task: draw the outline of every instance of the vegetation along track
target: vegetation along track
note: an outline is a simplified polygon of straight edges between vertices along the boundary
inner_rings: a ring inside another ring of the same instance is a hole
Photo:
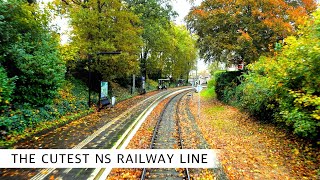
[[[168,102],[161,113],[161,114],[154,129],[153,135],[150,146],[150,149],[172,149],[183,148],[181,136],[181,130],[179,122],[179,108],[180,102],[183,96],[184,96],[189,92],[182,92],[172,97]],[[188,169],[143,169],[143,174],[142,172],[141,180],[148,179],[190,179],[189,173]]]
[[[119,148],[126,139],[128,135],[135,126],[136,123],[139,122],[144,113],[155,104],[164,99],[171,93],[176,90],[167,90],[169,91],[164,91],[148,98],[129,109],[111,121],[106,124],[84,140],[72,149],[112,149]],[[95,169],[89,168],[91,169],[43,169],[36,175],[31,180],[50,179],[99,179],[104,174],[109,174],[105,173],[105,169]]]

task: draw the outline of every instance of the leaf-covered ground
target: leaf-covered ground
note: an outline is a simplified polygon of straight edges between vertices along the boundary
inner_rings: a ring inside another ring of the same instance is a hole
[[[32,138],[26,139],[16,144],[13,148],[18,149],[41,149],[39,148],[48,149],[68,149],[72,148],[105,124],[122,113],[127,109],[132,107],[140,101],[159,92],[156,91],[149,93],[145,95],[136,96],[130,99],[120,102],[113,108],[104,109],[99,112],[96,112],[71,122],[65,125],[56,128],[49,131],[44,131],[36,135],[32,136]],[[29,179],[33,176],[38,172],[36,169],[0,169],[0,179],[6,178],[11,179]]]
[[[127,147],[125,148],[130,149],[149,149],[151,140],[152,138],[154,128],[160,115],[162,110],[165,105],[169,100],[167,99],[163,101],[151,112],[151,113],[131,140]],[[130,179],[140,179],[142,173],[142,169],[123,169],[117,168],[119,169],[112,169],[107,179],[109,180]]]
[[[194,100],[195,97],[191,96],[184,96],[180,103],[178,118],[181,129],[181,137],[182,135],[184,149],[209,149],[208,145],[196,123],[195,118],[191,113],[189,107],[188,109],[188,104],[189,102]],[[193,179],[199,180],[204,179],[216,179],[216,178],[213,172],[213,169],[199,169],[191,168],[193,169],[189,169],[190,178]],[[191,92],[190,95],[192,94]]]
[[[212,149],[221,149],[220,158],[225,171],[230,179],[320,179],[320,152],[318,147],[305,140],[299,139],[290,135],[283,130],[277,128],[271,124],[263,124],[251,118],[246,114],[233,107],[224,105],[215,100],[202,98],[201,107],[201,117],[196,119],[199,126],[202,132]],[[196,99],[190,102],[190,106],[195,116],[198,110]]]
[[[182,138],[186,149],[202,149],[207,147],[203,141],[200,133],[196,129],[196,128],[192,122],[195,119],[189,119],[186,108],[188,100],[191,97],[184,96],[179,107],[179,116],[181,128]],[[128,145],[127,149],[147,149],[150,147],[150,143],[152,138],[154,128],[159,118],[161,113],[169,99],[166,99],[159,104],[151,113],[142,125]],[[130,179],[140,179],[142,173],[142,169],[113,169],[109,175],[107,180]],[[207,169],[190,169],[190,175],[192,179],[215,179],[212,171]],[[183,170],[184,169],[176,168],[176,171],[182,174]]]

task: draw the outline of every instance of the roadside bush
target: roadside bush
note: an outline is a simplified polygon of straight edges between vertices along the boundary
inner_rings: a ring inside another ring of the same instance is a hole
[[[215,88],[216,84],[216,78],[220,76],[218,75],[223,72],[224,72],[226,71],[219,70],[214,72],[212,77],[207,83],[207,88],[203,91],[201,92],[201,96],[205,97],[203,98],[211,99],[216,98],[217,95],[216,94]]]
[[[209,89],[209,87],[206,89],[202,91],[201,92],[201,96],[207,99],[212,99],[216,98],[215,87],[213,86],[211,87]]]
[[[58,96],[58,88],[61,87],[61,84],[64,78],[65,67],[58,55],[57,48],[57,42],[53,41],[49,35],[43,35],[42,39],[35,43],[40,47],[33,47],[29,50],[30,47],[22,47],[26,45],[22,43],[21,44],[17,43],[15,48],[24,49],[23,51],[19,50],[20,51],[13,50],[12,54],[12,58],[14,59],[15,68],[17,68],[14,72],[9,67],[10,74],[18,77],[16,84],[15,94],[14,99],[19,102],[23,103],[27,102],[33,105],[42,106],[47,104],[51,104],[53,99]],[[30,41],[31,36],[26,38],[22,38],[22,41]]]
[[[0,115],[1,113],[1,112],[7,109],[11,101],[11,96],[14,90],[14,78],[8,78],[6,73],[3,67],[0,67]]]
[[[244,75],[244,81],[236,89],[237,93],[242,91],[242,95],[240,96],[238,106],[259,117],[267,117],[283,124],[284,124],[296,134],[303,137],[312,138],[318,138],[320,133],[320,90],[319,86],[320,82],[320,56],[319,52],[320,48],[320,9],[314,15],[314,19],[310,21],[310,25],[303,28],[299,33],[300,37],[289,37],[285,39],[286,44],[276,56],[272,57],[262,57],[255,63],[249,66],[249,71],[248,75]]]
[[[72,78],[65,81],[62,89],[59,90],[59,96],[54,100],[54,104],[48,104],[41,107],[37,107],[27,103],[21,104],[17,104],[15,110],[6,111],[0,115],[0,137],[3,136],[0,139],[3,139],[5,135],[12,134],[18,134],[22,132],[27,128],[33,128],[42,122],[59,120],[61,117],[84,112],[89,109],[87,102],[87,93],[85,84]]]
[[[151,91],[159,89],[158,88],[158,83],[157,82],[150,79],[147,79],[146,82],[147,91]]]
[[[214,80],[213,78],[209,80],[207,84],[207,88],[209,89],[213,87],[215,87],[215,78]]]
[[[57,35],[49,30],[49,17],[48,12],[40,9],[37,4],[31,5],[28,2],[19,0],[0,1],[0,37],[1,41],[0,48],[0,62],[7,73],[7,77],[16,77],[14,94],[10,97],[20,104],[27,103],[37,106],[43,106],[47,104],[51,104],[53,99],[57,96],[57,92],[64,78],[65,69],[65,65],[59,54],[58,47],[59,40]]]
[[[275,91],[270,88],[270,78],[266,77],[264,71],[265,66],[257,66],[255,71],[250,71],[249,74],[244,74],[243,77],[244,79],[241,84],[237,87],[235,89],[236,94],[235,95],[238,99],[235,105],[245,110],[254,116],[258,118],[263,121],[272,121],[274,118],[274,113],[277,109],[278,104],[276,101],[277,95]],[[261,64],[266,63],[266,59],[260,58]]]
[[[228,103],[235,100],[234,97],[236,87],[240,84],[240,76],[242,75],[242,71],[228,71],[224,72],[219,72],[215,74],[214,73],[215,85],[215,90],[217,95],[217,99],[218,99],[226,103]]]
[[[115,96],[116,97],[116,101],[118,102],[129,98],[132,97],[131,91],[132,90],[128,88],[124,88],[119,85],[119,84],[111,82],[110,84],[112,87],[112,96]]]
[[[74,106],[71,102],[63,101],[62,104],[47,105],[43,107],[38,108],[34,108],[27,104],[20,106],[18,110],[12,111],[7,112],[7,113],[0,117],[0,130],[6,133],[6,134],[19,133],[23,131],[28,127],[35,127],[38,123],[46,121],[51,121],[56,120],[66,115],[71,115],[69,114],[80,112],[84,110],[88,109],[87,102],[85,101],[78,101]]]

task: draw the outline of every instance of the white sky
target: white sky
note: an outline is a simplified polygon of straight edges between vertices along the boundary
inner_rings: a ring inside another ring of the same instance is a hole
[[[173,0],[173,4],[172,2],[173,8],[179,15],[176,19],[175,22],[178,24],[185,24],[184,19],[184,17],[188,14],[190,9],[193,6],[186,0]],[[198,70],[199,72],[203,71],[207,69],[207,65],[203,62],[205,61],[199,59],[197,63]],[[201,0],[195,0],[194,5],[201,5],[199,4],[203,1]]]
[[[190,2],[187,2],[187,0],[172,0],[172,5],[174,9],[179,15],[176,20],[175,22],[178,24],[184,24],[183,18],[184,20],[184,18],[188,13],[191,7],[191,6]],[[200,4],[202,0],[195,0],[194,5],[198,5]]]

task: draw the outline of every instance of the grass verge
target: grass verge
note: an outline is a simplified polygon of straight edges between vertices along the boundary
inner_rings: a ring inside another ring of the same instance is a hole
[[[213,87],[205,89],[204,90],[200,92],[200,94],[203,98],[207,100],[214,99],[216,98],[215,88]]]

